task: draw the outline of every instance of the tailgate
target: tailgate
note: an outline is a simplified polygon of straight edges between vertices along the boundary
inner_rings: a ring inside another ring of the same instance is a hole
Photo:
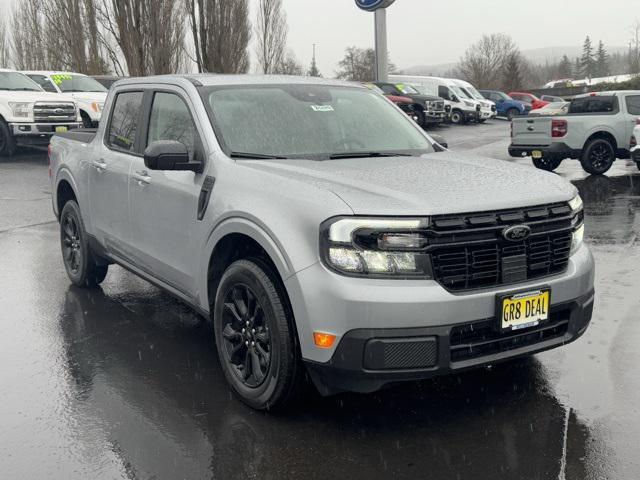
[[[551,132],[552,126],[552,118],[548,117],[542,117],[538,118],[520,118],[514,119],[512,123],[513,132],[512,145],[535,146],[549,146],[552,142]]]

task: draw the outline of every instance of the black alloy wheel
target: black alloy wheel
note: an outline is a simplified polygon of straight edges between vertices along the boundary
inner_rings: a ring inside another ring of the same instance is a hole
[[[62,250],[65,265],[72,274],[77,275],[83,265],[84,259],[84,253],[82,249],[82,245],[80,239],[80,231],[75,216],[69,212],[61,219]]]
[[[607,139],[601,138],[595,138],[588,143],[583,152],[581,163],[584,170],[589,173],[595,175],[601,175],[608,171],[612,166],[616,157],[616,153],[614,147]]]
[[[224,300],[223,319],[223,352],[227,363],[231,366],[231,370],[244,385],[250,388],[256,388],[263,384],[271,364],[271,342],[269,329],[263,309],[255,294],[248,285],[238,284],[229,290]]]

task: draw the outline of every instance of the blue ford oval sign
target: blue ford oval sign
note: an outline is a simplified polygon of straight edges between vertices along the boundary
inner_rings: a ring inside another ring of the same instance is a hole
[[[363,10],[371,12],[382,8],[386,8],[392,4],[396,0],[355,0],[356,5]]]

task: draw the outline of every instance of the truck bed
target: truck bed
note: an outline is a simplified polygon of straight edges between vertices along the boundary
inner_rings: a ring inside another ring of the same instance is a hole
[[[54,134],[56,136],[75,141],[83,143],[90,143],[95,137],[98,129],[79,129],[77,130],[72,130],[67,132]]]

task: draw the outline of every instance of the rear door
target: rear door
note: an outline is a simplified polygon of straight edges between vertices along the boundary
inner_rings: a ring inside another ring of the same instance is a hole
[[[205,175],[187,171],[151,171],[145,165],[141,156],[133,160],[129,184],[130,212],[132,223],[132,245],[138,267],[188,296],[193,296],[195,289],[195,267],[198,261],[196,240],[199,227],[198,212],[198,202]],[[183,143],[189,152],[190,158],[204,160],[206,156],[202,141],[203,135],[196,125],[193,105],[181,88],[167,86],[160,89],[150,90],[145,116],[145,130],[142,141],[143,148],[156,141],[163,140],[174,140]]]
[[[551,130],[552,118],[548,117],[541,117],[537,118],[517,118],[512,121],[513,135],[512,143],[515,145],[528,146],[547,146],[552,143]]]
[[[121,91],[116,94],[106,128],[103,143],[98,146],[93,157],[89,163],[89,191],[91,219],[96,237],[110,252],[122,258],[129,259],[130,226],[128,202],[128,184],[129,172],[133,159],[140,155],[136,148],[138,140],[143,97],[143,91]]]

